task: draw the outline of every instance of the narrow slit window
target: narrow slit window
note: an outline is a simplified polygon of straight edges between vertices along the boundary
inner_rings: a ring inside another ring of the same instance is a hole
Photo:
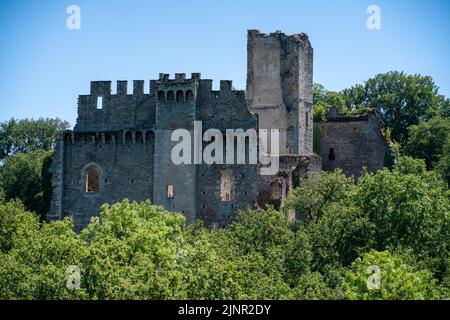
[[[229,171],[225,171],[222,173],[221,180],[221,191],[220,195],[221,197],[221,201],[231,201],[232,199],[232,179],[231,175]]]
[[[92,193],[99,192],[100,190],[100,177],[99,170],[94,166],[90,166],[86,169],[85,174],[85,192],[88,193]]]
[[[174,190],[173,185],[168,185],[167,188],[167,198],[171,199],[172,198],[174,197]]]
[[[99,96],[101,97],[97,97],[97,109],[99,110],[103,109],[103,97]]]
[[[335,155],[334,148],[330,148],[328,158],[330,161],[334,161],[335,159]]]

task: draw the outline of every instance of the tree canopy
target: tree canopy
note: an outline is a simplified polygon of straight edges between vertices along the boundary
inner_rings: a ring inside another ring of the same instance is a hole
[[[450,101],[438,93],[438,88],[431,77],[418,75],[408,75],[402,72],[393,71],[386,73],[377,75],[364,83],[342,91],[347,108],[351,110],[367,108],[377,110],[386,126],[391,129],[393,139],[403,144],[408,140],[408,127],[418,124],[435,116],[450,117]]]
[[[9,156],[11,156],[18,152],[22,152],[23,153],[41,149],[48,151],[53,148],[57,141],[61,136],[62,131],[69,128],[69,123],[56,118],[53,119],[49,118],[41,118],[36,120],[32,119],[25,119],[17,120],[13,118],[0,124],[0,162]]]
[[[303,181],[298,191],[290,194],[290,206],[280,211],[269,208],[258,211],[241,211],[227,228],[216,230],[207,230],[200,221],[188,226],[183,215],[170,212],[147,201],[141,203],[124,201],[111,205],[102,206],[100,216],[92,218],[88,227],[79,234],[75,233],[70,218],[50,223],[42,222],[33,214],[28,212],[19,200],[0,199],[0,299],[440,299],[449,297],[450,251],[449,244],[450,216],[448,189],[435,173],[426,171],[424,161],[403,157],[392,170],[383,170],[373,174],[366,173],[357,184],[346,178],[341,172],[325,173],[314,179]],[[293,209],[311,213],[310,218],[292,222],[287,217],[287,211]],[[80,289],[69,287],[70,271],[74,266],[79,268]],[[380,273],[380,287],[375,290],[367,285],[375,269]],[[306,198],[312,198],[318,209],[312,209]]]

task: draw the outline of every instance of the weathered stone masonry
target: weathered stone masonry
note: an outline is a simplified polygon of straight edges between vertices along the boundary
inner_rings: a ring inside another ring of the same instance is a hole
[[[322,166],[325,171],[332,171],[340,167],[346,175],[359,178],[363,172],[363,167],[370,171],[376,171],[384,166],[384,161],[387,150],[387,142],[381,130],[381,120],[375,112],[369,111],[349,116],[345,116],[339,113],[337,108],[333,108],[327,115],[327,121],[315,124],[319,130],[320,138],[320,155],[322,159]]]
[[[288,36],[280,32],[264,34],[256,30],[248,30],[248,71],[246,91],[234,90],[231,81],[220,81],[220,90],[212,90],[212,80],[202,79],[200,73],[192,73],[189,78],[183,73],[177,73],[174,78],[162,73],[157,80],[150,80],[149,91],[145,92],[145,82],[141,80],[133,81],[133,94],[127,94],[128,81],[117,81],[117,93],[111,93],[111,81],[92,81],[90,95],[80,95],[78,99],[78,117],[74,130],[65,132],[63,140],[58,143],[52,165],[53,199],[47,217],[50,221],[72,215],[76,231],[86,226],[92,216],[98,215],[101,204],[120,201],[125,198],[140,201],[147,199],[172,211],[184,214],[189,224],[199,218],[212,228],[225,226],[231,221],[238,209],[259,208],[269,204],[280,207],[288,191],[297,186],[300,180],[321,169],[321,158],[312,152],[313,114],[312,106],[313,70],[313,50],[307,36],[302,34]],[[241,164],[189,164],[175,165],[171,159],[171,151],[178,142],[171,142],[171,131],[182,128],[188,130],[193,137],[194,121],[202,121],[202,131],[217,129],[225,135],[226,129],[280,129],[280,171],[273,176],[260,176],[259,165]],[[332,143],[325,128],[323,149]],[[356,162],[349,173],[357,172]],[[349,158],[354,150],[347,149]],[[379,162],[376,157],[374,169]]]

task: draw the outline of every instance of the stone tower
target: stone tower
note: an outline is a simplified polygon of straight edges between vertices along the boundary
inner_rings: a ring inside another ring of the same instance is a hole
[[[312,121],[313,87],[313,50],[306,34],[296,34],[288,36],[280,32],[267,34],[261,33],[257,30],[248,30],[247,88],[246,97],[249,110],[258,116],[258,125],[260,129],[280,129],[280,155],[287,155],[291,154],[306,156],[312,154],[312,139],[313,125]]]
[[[193,222],[196,217],[196,194],[197,184],[196,177],[197,167],[192,158],[189,164],[185,164],[179,165],[172,162],[171,155],[171,151],[178,141],[171,141],[172,132],[177,129],[186,129],[193,138],[194,134],[194,122],[196,119],[196,104],[200,75],[199,73],[193,73],[188,80],[184,73],[176,73],[174,79],[170,79],[168,74],[160,74],[159,80],[155,80],[156,93],[155,145],[155,159],[154,166],[158,173],[158,177],[154,180],[153,201],[155,204],[162,205],[169,210],[179,212],[184,214],[189,222]]]

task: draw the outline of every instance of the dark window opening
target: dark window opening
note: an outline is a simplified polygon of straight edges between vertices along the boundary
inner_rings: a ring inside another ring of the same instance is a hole
[[[189,89],[186,93],[186,102],[192,102],[193,100],[193,92],[190,90]]]
[[[174,93],[173,91],[168,91],[167,96],[167,102],[174,102],[175,98]]]
[[[143,134],[141,131],[137,131],[135,135],[135,142],[138,143],[144,143],[144,139]]]
[[[85,173],[85,192],[88,193],[92,193],[99,192],[100,190],[100,175],[98,169],[94,166],[93,165],[86,168]]]
[[[158,101],[160,102],[164,102],[165,100],[165,95],[164,91],[159,91],[158,94]]]
[[[184,101],[184,95],[183,91],[179,90],[178,90],[176,94],[176,102],[179,103],[183,103]]]
[[[330,161],[334,161],[335,159],[335,155],[334,148],[330,148],[328,158]]]

